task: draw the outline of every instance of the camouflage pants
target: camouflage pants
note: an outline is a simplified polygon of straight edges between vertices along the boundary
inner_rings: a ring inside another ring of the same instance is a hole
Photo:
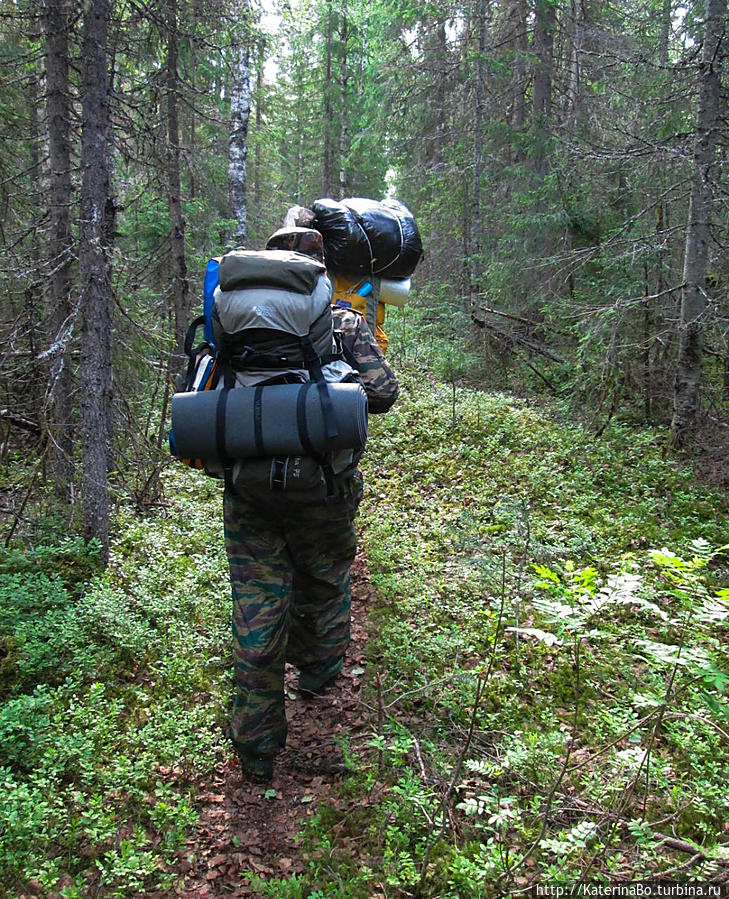
[[[240,495],[226,489],[224,501],[225,540],[230,569],[233,608],[232,619],[236,690],[230,733],[237,752],[259,758],[272,758],[285,743],[284,670],[286,661],[294,665],[314,681],[323,682],[338,672],[350,638],[350,568],[357,546],[352,514],[356,503],[350,495],[335,503],[297,507],[286,499]]]

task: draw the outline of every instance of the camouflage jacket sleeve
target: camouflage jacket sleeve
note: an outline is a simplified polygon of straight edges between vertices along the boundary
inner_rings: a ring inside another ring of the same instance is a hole
[[[368,399],[368,406],[370,413],[382,413],[388,411],[397,398],[399,390],[398,380],[393,370],[385,358],[364,316],[350,309],[334,306],[332,310],[335,331],[339,336],[345,359],[358,371]]]

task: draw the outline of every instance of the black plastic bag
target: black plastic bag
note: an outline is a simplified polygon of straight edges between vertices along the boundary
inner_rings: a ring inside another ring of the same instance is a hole
[[[338,202],[330,199],[319,199],[311,205],[316,217],[313,226],[323,234],[326,267],[334,273],[353,277],[374,276],[397,279],[410,277],[422,255],[422,242],[412,214],[402,203],[389,199],[381,202],[362,198],[349,198]]]

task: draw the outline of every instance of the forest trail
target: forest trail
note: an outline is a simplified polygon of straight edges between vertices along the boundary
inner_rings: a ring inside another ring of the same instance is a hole
[[[339,784],[345,769],[337,740],[342,736],[355,743],[369,733],[367,710],[360,702],[369,609],[374,599],[361,549],[352,568],[352,636],[342,673],[329,694],[307,702],[297,694],[295,670],[287,665],[286,680],[288,735],[286,750],[278,757],[271,785],[251,784],[242,777],[237,761],[232,753],[216,775],[198,780],[198,803],[200,817],[196,832],[192,834],[179,854],[181,879],[176,888],[153,894],[158,899],[225,896],[243,899],[261,894],[248,886],[243,875],[248,871],[265,879],[300,874],[307,866],[299,836],[304,820],[314,815],[320,802],[337,802]],[[338,851],[347,851],[347,846],[339,846]]]

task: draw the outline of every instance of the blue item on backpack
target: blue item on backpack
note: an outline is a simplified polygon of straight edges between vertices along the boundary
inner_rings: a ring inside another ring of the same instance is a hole
[[[219,261],[216,259],[210,259],[207,265],[204,277],[203,294],[203,311],[205,320],[204,327],[204,340],[216,349],[212,327],[212,313],[214,302],[214,293],[219,281]]]

